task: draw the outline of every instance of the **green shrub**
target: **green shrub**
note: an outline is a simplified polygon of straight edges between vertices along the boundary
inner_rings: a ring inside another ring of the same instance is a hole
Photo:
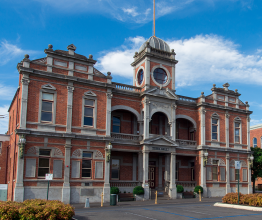
[[[178,185],[176,186],[177,190],[177,193],[183,193],[184,191],[184,189],[182,185]]]
[[[255,194],[243,194],[239,193],[239,204],[262,207],[262,195],[257,193]],[[238,193],[227,193],[222,199],[222,201],[223,203],[236,204],[238,203]]]
[[[110,194],[118,194],[119,192],[119,188],[117,187],[111,187],[110,192]]]
[[[202,187],[198,185],[198,187],[197,185],[194,189],[194,192],[199,193],[199,191],[200,189],[202,194],[203,192],[203,187]]]
[[[133,190],[133,194],[139,195],[144,194],[144,188],[141,186],[136,186]]]
[[[1,220],[10,219],[36,220],[41,220],[50,219],[48,220],[57,219],[63,219],[67,220],[72,219],[75,213],[74,212],[74,208],[68,204],[67,205],[61,202],[62,201],[52,200],[46,200],[34,199],[32,200],[25,200],[25,201],[21,203],[8,201],[9,202],[0,202],[0,218]]]

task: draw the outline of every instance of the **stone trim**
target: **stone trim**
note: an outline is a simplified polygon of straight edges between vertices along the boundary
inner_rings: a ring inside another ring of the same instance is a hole
[[[193,125],[195,129],[197,129],[197,125],[194,119],[189,116],[185,115],[184,115],[178,114],[180,115],[176,115],[176,119],[182,118],[185,119],[190,120],[188,121],[192,122]]]
[[[142,66],[141,65],[135,74],[135,83],[137,87],[142,87],[142,86],[145,81],[146,76],[145,75],[145,68]],[[143,70],[143,80],[141,84],[139,86],[138,81],[137,79],[138,75],[138,74],[141,69]]]
[[[171,81],[171,75],[169,71],[161,64],[159,65],[154,66],[150,72],[151,77],[154,83],[158,86],[162,88],[162,87],[166,87]],[[164,69],[167,74],[168,79],[167,79],[166,83],[162,85],[163,84],[160,84],[157,82],[156,81],[154,78],[153,74],[155,69],[156,69],[159,68]]]
[[[115,105],[117,106],[112,106],[111,108],[111,112],[115,111],[116,110],[126,110],[133,113],[135,116],[136,114],[137,120],[138,121],[142,120],[141,119],[141,115],[134,109],[128,106],[120,105]]]

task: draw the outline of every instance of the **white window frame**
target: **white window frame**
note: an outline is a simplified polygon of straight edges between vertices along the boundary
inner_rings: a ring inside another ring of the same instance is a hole
[[[255,137],[253,137],[253,146],[254,148],[257,147],[257,138]],[[256,147],[254,143],[254,142],[256,138]]]
[[[150,74],[153,81],[156,85],[160,87],[164,87],[168,86],[171,81],[171,75],[167,68],[166,68],[161,64],[159,65],[157,65],[153,67]],[[159,68],[164,69],[167,75],[167,80],[165,84],[159,84],[155,79],[153,73],[154,75],[154,70],[156,69]]]
[[[234,120],[234,131],[233,129],[234,135],[234,143],[237,144],[242,144],[242,122],[240,118],[238,117],[237,116]],[[239,123],[239,142],[236,142],[235,136],[235,132],[236,126],[235,128],[235,123]]]
[[[85,92],[83,97],[82,98],[82,118],[81,127],[90,128],[96,128],[97,124],[97,98],[96,94],[91,91],[87,91],[89,92]],[[85,104],[85,100],[87,100],[94,101],[93,118],[93,126],[84,125],[84,112]]]
[[[49,172],[47,173],[50,173],[50,170],[51,166],[50,168],[51,163],[51,159],[52,151],[51,149],[40,148],[39,150],[38,165],[37,169],[38,167],[37,172],[37,178],[45,178],[45,176],[39,176],[39,160],[42,159],[49,159],[49,165],[48,169],[49,167]],[[50,155],[49,156],[41,155],[40,154],[40,150],[48,150],[50,151]],[[46,167],[41,167],[44,168]]]
[[[220,118],[218,114],[216,113],[214,113],[211,118],[211,141],[220,142]],[[212,139],[212,126],[213,122],[212,124],[212,119],[218,120],[217,123],[217,139],[216,140]]]
[[[57,96],[57,92],[55,87],[50,84],[45,84],[47,85],[43,85],[40,91],[39,98],[39,108],[38,121],[39,123],[50,124],[55,124],[56,120],[56,110]],[[43,122],[41,121],[42,111],[42,99],[43,93],[48,93],[53,94],[53,98],[54,98],[53,102],[52,111],[52,120],[51,122],[43,121]]]

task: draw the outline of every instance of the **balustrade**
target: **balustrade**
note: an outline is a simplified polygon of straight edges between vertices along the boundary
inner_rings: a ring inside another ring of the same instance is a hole
[[[111,179],[110,183],[110,187],[132,187],[141,186],[142,184],[142,182],[136,181],[128,181],[114,180],[112,181]]]
[[[113,84],[117,87],[114,88],[118,89],[132,92],[140,92],[141,90],[141,88],[139,87],[129,85],[125,84],[117,83],[111,83]]]
[[[182,185],[184,187],[195,187],[196,186],[196,182],[194,181],[176,181],[176,185]]]
[[[176,139],[176,143],[180,145],[181,146],[189,145],[192,146],[196,146],[197,144],[197,142],[196,141],[186,140]]]
[[[142,136],[140,135],[129,134],[119,133],[113,133],[112,131],[111,136],[112,138],[117,139],[121,139],[130,140],[137,141],[142,140]]]

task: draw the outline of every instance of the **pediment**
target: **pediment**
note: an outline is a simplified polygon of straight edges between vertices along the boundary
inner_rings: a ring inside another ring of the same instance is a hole
[[[164,136],[158,136],[160,137],[155,137],[148,139],[144,141],[144,144],[151,144],[158,145],[173,146],[178,146],[177,143],[170,139]]]
[[[163,97],[163,96],[167,98],[177,100],[179,99],[172,90],[168,89],[169,88],[164,89],[160,89],[160,88],[155,87],[153,88],[148,90],[144,93],[150,95]]]
[[[50,84],[46,84],[42,86],[42,90],[43,89],[56,90],[56,88]]]
[[[84,93],[85,96],[89,96],[96,97],[97,95],[91,91],[88,91]]]

